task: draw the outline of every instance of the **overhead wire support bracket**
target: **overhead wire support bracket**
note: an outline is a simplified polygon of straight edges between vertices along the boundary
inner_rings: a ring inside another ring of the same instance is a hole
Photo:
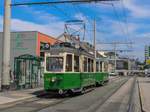
[[[54,4],[61,4],[68,3],[66,4],[77,3],[88,3],[95,2],[108,1],[120,1],[118,0],[65,0],[63,1],[57,1],[43,2],[28,2],[18,3],[14,3],[10,5],[13,6],[18,6],[31,5],[41,5]]]

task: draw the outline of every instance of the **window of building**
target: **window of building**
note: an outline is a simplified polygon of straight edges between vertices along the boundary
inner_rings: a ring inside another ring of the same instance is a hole
[[[40,57],[44,58],[44,52],[40,52]]]
[[[71,54],[67,54],[66,59],[66,72],[72,71],[72,55]]]
[[[79,72],[79,56],[74,56],[74,72]]]

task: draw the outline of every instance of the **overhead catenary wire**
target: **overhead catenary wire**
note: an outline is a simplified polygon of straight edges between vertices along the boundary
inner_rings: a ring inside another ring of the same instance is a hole
[[[83,36],[83,42],[85,39],[86,31],[86,27],[88,23],[87,24],[88,21],[86,20],[88,20],[86,15],[78,9],[80,8],[78,7],[74,4],[71,5],[74,7],[74,8],[78,13],[79,14],[84,14],[80,16],[80,15],[79,16],[80,20],[83,20],[84,22],[83,31],[84,29]],[[84,15],[86,18],[87,19],[81,18],[83,17],[80,17]]]
[[[126,33],[123,27],[122,26],[119,15],[118,14],[115,7],[113,3],[112,2],[112,7],[115,15],[118,20],[118,22],[117,22],[119,25],[123,34],[126,35]]]
[[[55,4],[64,4],[67,3],[65,4],[78,3],[85,3],[83,4],[88,3],[90,3],[95,2],[95,3],[103,1],[120,1],[118,0],[60,0],[62,1],[59,0],[57,1],[45,1],[31,2],[26,2],[14,3],[10,5],[13,6],[19,6],[32,5],[45,5],[52,4],[50,5]]]
[[[114,12],[119,21],[119,23],[122,29],[122,32],[126,35],[125,37],[126,37],[127,41],[129,41],[129,38],[130,38],[130,34],[129,34],[129,27],[128,27],[127,15],[126,14],[125,6],[124,6],[123,0],[121,0],[121,5],[122,5],[122,13],[124,17],[124,21],[123,22],[124,22],[124,25],[123,24],[122,25],[120,19],[119,15],[118,15],[117,11],[113,3],[112,3],[112,6],[114,10]],[[130,44],[130,46],[128,45],[129,48],[131,46],[132,47],[132,44]],[[125,26],[123,27],[123,26]],[[124,29],[123,29],[124,28]]]
[[[131,39],[131,34],[129,32],[129,26],[126,12],[124,2],[123,0],[119,1],[121,2],[123,12],[124,20],[125,23],[128,36],[127,40]],[[131,47],[132,47],[132,46],[131,45]]]
[[[37,5],[41,3],[44,4],[50,3],[51,4],[52,2],[52,6],[63,13],[63,15],[67,18],[71,18],[71,19],[75,17],[70,17],[70,15],[65,11],[55,5],[53,4],[55,3],[59,3],[57,4],[65,2],[67,3],[70,3],[73,5],[76,11],[77,10],[79,13],[84,14],[80,11],[82,10],[78,7],[78,9],[76,6],[78,6],[74,4],[78,4],[79,0],[78,2],[78,0],[75,2],[73,1],[74,2],[72,3],[70,2],[72,2],[72,1],[64,1],[62,0],[63,1],[58,1],[44,2],[39,2],[34,4],[33,2],[33,5]],[[100,2],[103,4],[112,4],[113,9],[115,14],[118,19],[122,32],[125,34],[125,33],[124,29],[123,29],[119,19],[120,19],[115,8],[114,4],[112,3],[104,3]],[[20,4],[17,2],[15,3],[18,3],[13,5],[24,5],[24,4]],[[98,1],[110,1],[108,0],[95,0]],[[25,4],[25,5],[32,5],[32,3],[27,4],[29,3]],[[86,2],[84,1],[80,1],[80,2]],[[88,1],[91,2],[93,1]],[[88,18],[87,20],[89,21]],[[111,1],[113,0],[109,0]]]
[[[52,7],[53,7],[59,11],[63,13],[63,14],[67,19],[65,20],[68,20],[68,18],[73,19],[75,18],[73,17],[67,13],[62,9],[55,5],[52,5]]]

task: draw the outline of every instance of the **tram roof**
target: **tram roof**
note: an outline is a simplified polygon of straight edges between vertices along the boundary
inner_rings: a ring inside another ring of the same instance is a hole
[[[94,55],[82,49],[70,47],[60,46],[62,47],[53,47],[49,49],[51,50],[45,50],[42,52],[48,52],[52,54],[53,55],[58,55],[60,53],[71,53],[77,55],[84,55],[91,58],[94,58]]]

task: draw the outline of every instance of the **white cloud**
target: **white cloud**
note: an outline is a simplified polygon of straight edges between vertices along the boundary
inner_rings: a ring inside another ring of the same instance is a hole
[[[59,19],[59,18],[53,15],[41,10],[35,10],[34,8],[26,6],[22,6],[23,9],[27,12],[35,17],[37,17],[36,20],[42,21],[42,24],[34,22],[23,20],[16,18],[11,18],[11,30],[14,31],[37,31],[53,36],[57,37],[58,36],[63,33],[64,29],[64,22]],[[3,18],[0,14],[0,31],[2,31],[3,23]]]
[[[82,14],[83,13],[77,13],[76,15],[75,13],[75,18],[80,20],[84,20],[86,23],[88,21],[87,17]]]
[[[144,8],[141,4],[138,4],[134,1],[136,0],[124,0],[124,4],[127,9],[131,12],[133,17],[143,18],[148,17],[150,17],[149,9],[145,6]],[[147,5],[149,5],[148,3]]]
[[[39,24],[32,22],[22,20],[14,18],[12,18],[11,21],[11,30],[14,31],[38,31],[46,34],[51,35],[56,37],[62,33],[63,33],[63,31],[64,23],[61,21],[50,22],[46,24]],[[2,21],[2,16],[0,16],[0,29],[2,32],[2,23],[3,19]]]
[[[112,28],[111,26],[113,33],[113,35],[120,36],[125,39],[128,39],[129,41],[133,41],[131,40],[135,37],[131,37],[136,34],[136,29],[137,31],[140,27],[141,29],[141,26],[137,24],[133,23],[129,23],[127,24],[123,22],[118,23],[115,21],[113,22],[112,23]]]
[[[34,17],[39,17],[35,19],[37,19],[41,21],[45,20],[50,21],[57,21],[60,19],[58,17],[54,16],[54,15],[41,10],[36,10],[31,7],[27,7],[26,10],[27,11],[29,12],[27,13],[31,13],[29,14],[36,16]]]

